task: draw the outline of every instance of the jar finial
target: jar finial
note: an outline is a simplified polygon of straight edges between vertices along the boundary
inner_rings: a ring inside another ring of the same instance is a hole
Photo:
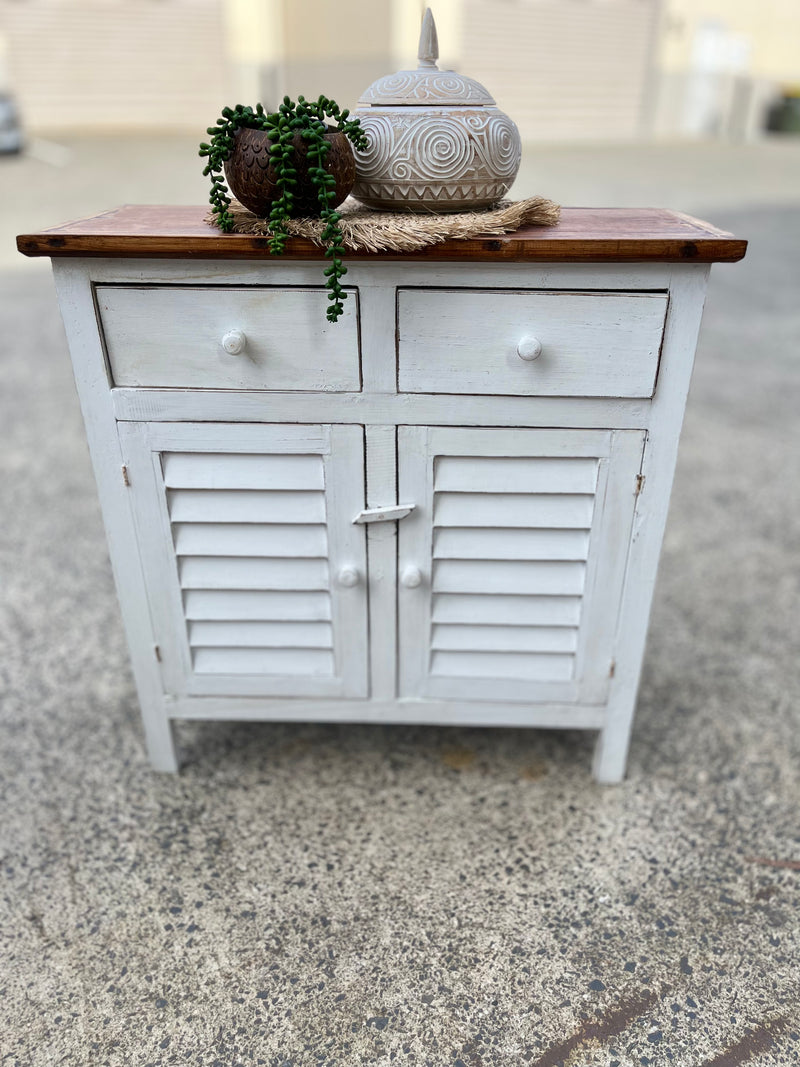
[[[438,69],[436,61],[439,57],[438,37],[433,16],[430,8],[426,8],[422,23],[418,49],[419,69]]]

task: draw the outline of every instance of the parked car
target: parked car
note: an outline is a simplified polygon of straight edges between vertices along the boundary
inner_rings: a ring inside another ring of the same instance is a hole
[[[23,146],[23,138],[19,115],[14,99],[9,94],[0,92],[0,154],[19,153]]]

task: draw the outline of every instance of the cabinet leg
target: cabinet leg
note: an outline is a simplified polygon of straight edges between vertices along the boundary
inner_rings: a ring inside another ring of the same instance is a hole
[[[596,742],[593,761],[593,776],[599,784],[617,784],[624,780],[631,729],[630,719],[627,723],[611,722],[601,730]]]
[[[176,773],[179,768],[179,762],[174,735],[173,721],[161,713],[144,717],[145,736],[148,755],[152,768],[156,771],[168,773]]]

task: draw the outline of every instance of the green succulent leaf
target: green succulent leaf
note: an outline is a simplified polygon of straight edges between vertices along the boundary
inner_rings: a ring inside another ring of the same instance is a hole
[[[236,136],[240,129],[255,129],[265,131],[269,138],[270,169],[274,171],[278,196],[272,203],[269,219],[270,235],[269,252],[278,256],[284,252],[288,236],[285,223],[290,218],[296,196],[298,172],[294,139],[298,132],[307,146],[308,174],[318,200],[320,217],[325,223],[321,236],[325,256],[330,262],[323,272],[329,297],[326,319],[335,324],[343,312],[343,301],[347,296],[339,280],[348,272],[342,261],[346,252],[340,227],[341,215],[334,210],[336,178],[326,170],[325,162],[331,146],[326,137],[325,119],[332,119],[357,150],[364,151],[369,143],[357,118],[351,118],[348,110],[341,110],[335,102],[321,94],[315,102],[299,95],[296,104],[286,95],[275,112],[267,112],[260,102],[254,107],[237,104],[234,108],[224,107],[215,125],[206,129],[211,141],[199,144],[199,155],[209,160],[202,173],[211,179],[210,202],[214,219],[222,232],[232,232],[235,220],[229,210],[231,201],[222,172],[234,149]]]

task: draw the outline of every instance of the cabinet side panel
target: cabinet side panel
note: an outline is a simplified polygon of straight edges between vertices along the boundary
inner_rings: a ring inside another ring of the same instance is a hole
[[[177,763],[168,716],[164,706],[160,673],[145,587],[130,505],[129,492],[123,472],[125,461],[116,435],[116,426],[88,271],[79,261],[56,261],[53,265],[57,293],[68,342],[108,542],[110,557],[140,705],[151,763],[156,770],[176,771]]]
[[[637,498],[629,556],[616,639],[615,670],[609,696],[606,725],[601,733],[595,755],[594,772],[599,782],[619,782],[624,775],[633,716],[645,648],[647,629],[677,458],[678,446],[701,320],[709,268],[705,265],[674,265],[658,386],[653,401],[649,432],[642,465],[642,490]]]

